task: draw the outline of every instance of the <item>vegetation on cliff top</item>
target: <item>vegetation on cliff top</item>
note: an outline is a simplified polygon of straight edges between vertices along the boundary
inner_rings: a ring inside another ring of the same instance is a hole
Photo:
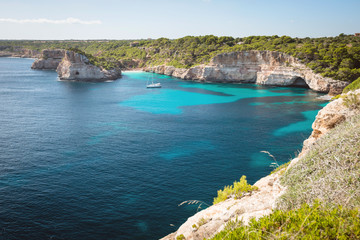
[[[66,50],[72,51],[76,53],[81,54],[87,57],[89,61],[90,64],[103,68],[107,70],[118,68],[120,68],[119,63],[115,60],[108,59],[108,60],[102,57],[97,57],[87,53],[79,49],[75,48],[69,48]]]
[[[263,217],[258,220],[252,219],[248,226],[243,225],[241,221],[237,221],[228,223],[225,229],[212,238],[213,240],[234,239],[320,239],[360,239],[360,214],[357,209],[353,210],[346,209],[340,206],[333,208],[328,208],[316,201],[312,206],[305,204],[297,209],[287,211],[277,210],[271,214]]]
[[[339,205],[350,208],[360,207],[360,177],[359,173],[360,169],[360,117],[358,116],[341,124],[320,139],[318,141],[314,147],[291,168],[286,172],[282,178],[282,184],[287,187],[286,193],[282,196],[278,202],[278,208],[287,210],[300,207],[304,203],[312,204],[315,199],[319,199],[326,204]]]
[[[241,38],[225,37],[217,37],[212,35],[202,36],[188,36],[181,38],[172,40],[165,38],[161,38],[154,40],[142,40],[132,41],[128,40],[116,41],[30,41],[0,41],[0,48],[4,50],[15,51],[20,48],[27,48],[37,50],[49,48],[77,48],[85,52],[109,61],[117,61],[123,67],[129,68],[165,64],[180,68],[188,68],[195,65],[208,63],[212,57],[220,53],[247,50],[263,50],[278,51],[286,53],[298,58],[317,73],[339,80],[352,81],[360,77],[360,38],[350,35],[341,34],[336,37],[310,38],[293,38],[286,36],[253,36]]]
[[[353,91],[360,88],[360,77],[358,78],[346,87],[344,88],[343,93],[346,93],[350,91]]]

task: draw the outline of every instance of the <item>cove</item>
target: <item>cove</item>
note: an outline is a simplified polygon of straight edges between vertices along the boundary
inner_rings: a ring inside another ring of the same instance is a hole
[[[0,153],[0,200],[1,204],[0,219],[4,237],[10,239],[158,239],[175,230],[190,216],[196,212],[197,206],[193,205],[177,206],[183,201],[195,199],[211,204],[218,190],[246,175],[249,182],[253,183],[270,172],[272,159],[259,151],[268,151],[275,156],[280,164],[289,160],[301,147],[302,141],[310,135],[312,120],[325,102],[316,100],[321,95],[308,89],[267,87],[248,84],[202,84],[154,74],[154,79],[162,84],[162,89],[146,89],[146,81],[153,75],[142,72],[124,72],[122,78],[114,82],[96,83],[86,83],[57,81],[56,72],[30,70],[32,59],[0,58]]]

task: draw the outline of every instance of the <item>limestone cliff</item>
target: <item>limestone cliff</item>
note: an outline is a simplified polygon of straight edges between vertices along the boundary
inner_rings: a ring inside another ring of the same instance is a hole
[[[359,110],[356,108],[351,108],[345,107],[344,102],[347,97],[352,94],[360,95],[360,90],[357,90],[353,92],[351,91],[346,94],[342,94],[340,98],[333,101],[328,104],[322,109],[318,113],[315,120],[312,125],[313,130],[309,138],[305,140],[303,144],[303,148],[300,156],[304,154],[307,150],[311,148],[319,138],[325,134],[330,130],[347,119],[357,114],[359,114]]]
[[[205,238],[210,238],[223,229],[228,221],[238,219],[242,219],[245,224],[253,217],[257,218],[271,213],[274,208],[279,197],[286,192],[286,188],[280,184],[280,174],[282,173],[277,172],[263,178],[253,184],[258,187],[259,191],[255,192],[251,195],[246,196],[240,199],[231,198],[210,207],[197,213],[180,226],[177,231],[161,239],[164,240],[175,240],[178,236],[183,235],[186,240],[201,240]],[[292,160],[287,169],[294,167],[305,154],[315,143],[319,139],[336,126],[347,119],[360,114],[359,108],[348,108],[344,103],[350,94],[354,94],[360,97],[360,89],[354,92],[350,92],[342,95],[339,99],[333,101],[328,104],[318,113],[312,126],[313,131],[310,137],[304,141],[304,145],[303,150],[299,157]]]
[[[64,56],[65,50],[57,49],[53,50],[48,49],[44,50],[43,50],[40,58],[34,61],[34,62],[31,67],[33,69],[41,69],[56,70],[59,64]]]
[[[289,86],[301,86],[308,87],[319,92],[329,92],[333,94],[339,94],[348,83],[323,77],[319,74],[314,73],[312,70],[295,58],[287,54],[278,52],[266,51],[243,51],[239,52],[235,52],[219,54],[212,59],[208,65],[201,65],[193,67],[189,69],[181,69],[170,66],[163,65],[152,67],[148,67],[143,70],[172,76],[184,79],[189,79],[204,82],[242,83],[254,83],[264,85]]]
[[[61,80],[86,81],[100,81],[113,80],[117,79],[121,77],[121,69],[114,69],[108,70],[91,64],[86,56],[72,51],[65,51],[63,60],[60,63],[56,70]]]

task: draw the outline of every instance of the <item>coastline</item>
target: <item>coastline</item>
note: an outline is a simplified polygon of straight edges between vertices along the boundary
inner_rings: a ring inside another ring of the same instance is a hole
[[[303,147],[299,155],[283,165],[279,167],[271,173],[257,181],[254,185],[259,189],[253,193],[246,194],[238,200],[234,195],[223,201],[213,205],[189,217],[176,231],[165,236],[160,240],[169,240],[184,239],[199,240],[211,238],[226,228],[228,222],[233,221],[242,220],[244,225],[248,225],[249,221],[253,218],[258,219],[264,216],[270,215],[274,209],[278,209],[281,204],[281,198],[286,195],[289,197],[288,189],[290,185],[284,185],[282,178],[288,172],[296,169],[308,159],[315,156],[314,151],[324,145],[323,140],[330,137],[332,132],[337,126],[350,121],[359,114],[359,109],[346,107],[344,99],[351,94],[360,94],[360,90],[355,90],[342,95],[343,97],[332,101],[321,109],[319,111],[312,125],[312,133],[303,143]],[[318,197],[315,194],[314,198]]]

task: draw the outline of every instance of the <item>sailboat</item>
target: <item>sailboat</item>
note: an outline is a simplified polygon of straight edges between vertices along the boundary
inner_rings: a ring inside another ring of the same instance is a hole
[[[149,81],[148,79],[146,87],[149,88],[161,88],[161,83],[154,83],[153,81],[153,77],[152,75],[151,82],[149,85]]]

